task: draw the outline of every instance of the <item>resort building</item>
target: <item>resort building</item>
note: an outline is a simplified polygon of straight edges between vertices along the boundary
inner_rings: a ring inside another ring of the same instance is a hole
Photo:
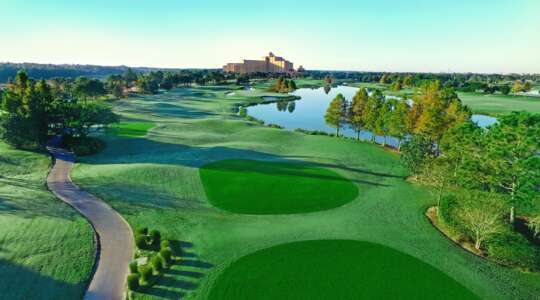
[[[237,73],[253,73],[257,72],[270,73],[290,73],[294,72],[293,63],[287,60],[282,57],[276,56],[271,52],[262,60],[245,60],[241,63],[230,63],[224,66],[223,69],[224,72]]]

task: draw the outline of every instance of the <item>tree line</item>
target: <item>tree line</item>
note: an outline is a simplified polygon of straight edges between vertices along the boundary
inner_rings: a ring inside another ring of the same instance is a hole
[[[340,136],[340,130],[347,126],[356,131],[356,138],[359,139],[361,131],[366,130],[372,132],[371,142],[375,142],[375,135],[383,136],[383,146],[387,145],[386,137],[391,136],[398,140],[397,150],[400,150],[404,139],[413,134],[422,134],[428,137],[434,144],[438,143],[444,131],[449,128],[470,118],[471,114],[469,109],[463,105],[457,95],[453,90],[441,87],[439,81],[433,81],[422,86],[417,94],[413,96],[412,103],[406,98],[398,99],[387,99],[380,90],[375,89],[369,93],[366,89],[362,88],[355,94],[351,102],[344,98],[342,94],[338,94],[330,103],[325,116],[325,120],[328,125],[336,129],[336,135]]]

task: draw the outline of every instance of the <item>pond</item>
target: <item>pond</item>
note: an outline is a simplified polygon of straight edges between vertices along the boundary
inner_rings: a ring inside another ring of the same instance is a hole
[[[292,101],[281,101],[274,103],[261,104],[247,108],[248,114],[267,123],[280,125],[286,129],[293,130],[299,128],[308,130],[312,130],[324,131],[330,133],[335,133],[335,129],[327,125],[324,120],[324,115],[330,102],[337,94],[341,93],[349,102],[353,97],[359,88],[345,86],[338,86],[329,91],[322,88],[315,89],[301,88],[290,94],[301,98],[300,100]],[[495,118],[483,115],[473,115],[472,119],[484,128],[496,122]],[[355,132],[349,128],[344,128],[339,132],[348,137],[356,137]],[[361,131],[360,138],[367,140],[371,139],[372,133],[368,131]],[[386,143],[392,146],[397,146],[398,141],[394,138],[387,136]],[[376,143],[383,143],[384,137],[376,136]],[[387,96],[389,98],[394,96]]]

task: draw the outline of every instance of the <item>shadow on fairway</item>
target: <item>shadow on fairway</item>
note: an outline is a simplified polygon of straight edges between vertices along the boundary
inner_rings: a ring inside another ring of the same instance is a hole
[[[45,276],[23,266],[18,265],[4,259],[0,259],[0,283],[1,299],[43,299],[44,297],[48,299],[81,299],[85,290],[86,283],[82,282],[77,284],[72,284],[61,281]]]
[[[107,140],[108,147],[101,154],[83,159],[82,161],[87,164],[128,164],[141,163],[175,165],[198,168],[202,166],[215,161],[233,159],[261,160],[284,163],[289,163],[306,168],[313,167],[318,167],[333,168],[368,175],[373,177],[374,181],[369,180],[351,179],[343,179],[339,177],[326,176],[324,179],[341,180],[348,180],[359,183],[376,186],[389,186],[381,183],[377,177],[387,177],[402,178],[402,176],[392,174],[375,172],[364,169],[344,166],[340,164],[322,163],[300,160],[296,157],[279,156],[271,154],[250,150],[246,150],[220,146],[214,147],[198,147],[167,143],[141,138],[127,138],[125,139],[115,139]],[[297,172],[291,169],[282,175],[291,175],[306,176],[305,172]],[[279,169],[274,170],[260,170],[257,172],[267,173],[271,173]]]

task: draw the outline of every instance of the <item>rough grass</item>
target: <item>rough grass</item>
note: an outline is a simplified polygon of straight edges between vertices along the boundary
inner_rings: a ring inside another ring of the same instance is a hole
[[[15,150],[0,141],[0,299],[74,299],[81,298],[91,274],[94,256],[93,234],[91,226],[70,207],[54,197],[45,187],[45,179],[50,166],[50,156],[42,154]]]
[[[348,240],[316,240],[284,244],[261,250],[241,258],[226,269],[216,281],[209,296],[210,300],[229,299],[243,300],[260,299],[388,299],[479,299],[456,281],[433,267],[415,258],[390,248],[372,243]]]
[[[242,257],[272,246],[298,241],[325,239],[342,239],[367,241],[397,249],[437,268],[483,299],[533,299],[540,294],[540,275],[528,274],[496,265],[464,251],[439,233],[424,216],[425,210],[436,202],[428,191],[404,181],[405,171],[400,165],[398,156],[371,144],[323,136],[314,136],[264,127],[239,119],[236,115],[235,105],[248,102],[261,101],[259,93],[225,96],[234,86],[206,87],[176,89],[163,94],[116,101],[115,110],[127,118],[153,122],[159,124],[144,137],[123,139],[106,136],[107,148],[98,155],[84,158],[72,174],[72,178],[82,187],[100,196],[123,214],[133,228],[148,227],[160,230],[165,238],[173,240],[178,247],[183,246],[183,261],[172,268],[155,287],[135,298],[154,299],[166,298],[207,299],[215,281],[230,264]],[[359,192],[358,199],[336,208],[304,214],[270,215],[254,215],[236,214],[216,208],[208,201],[199,174],[198,168],[215,160],[242,159],[276,161],[290,160],[336,170],[339,174],[354,182]],[[317,264],[312,271],[317,273]]]
[[[314,166],[302,164],[270,162],[249,160],[223,160],[204,165],[200,170],[201,179],[209,201],[217,207],[233,212],[251,214],[286,214],[318,211],[338,207],[353,200],[358,194],[357,188],[351,181],[332,171]]]

